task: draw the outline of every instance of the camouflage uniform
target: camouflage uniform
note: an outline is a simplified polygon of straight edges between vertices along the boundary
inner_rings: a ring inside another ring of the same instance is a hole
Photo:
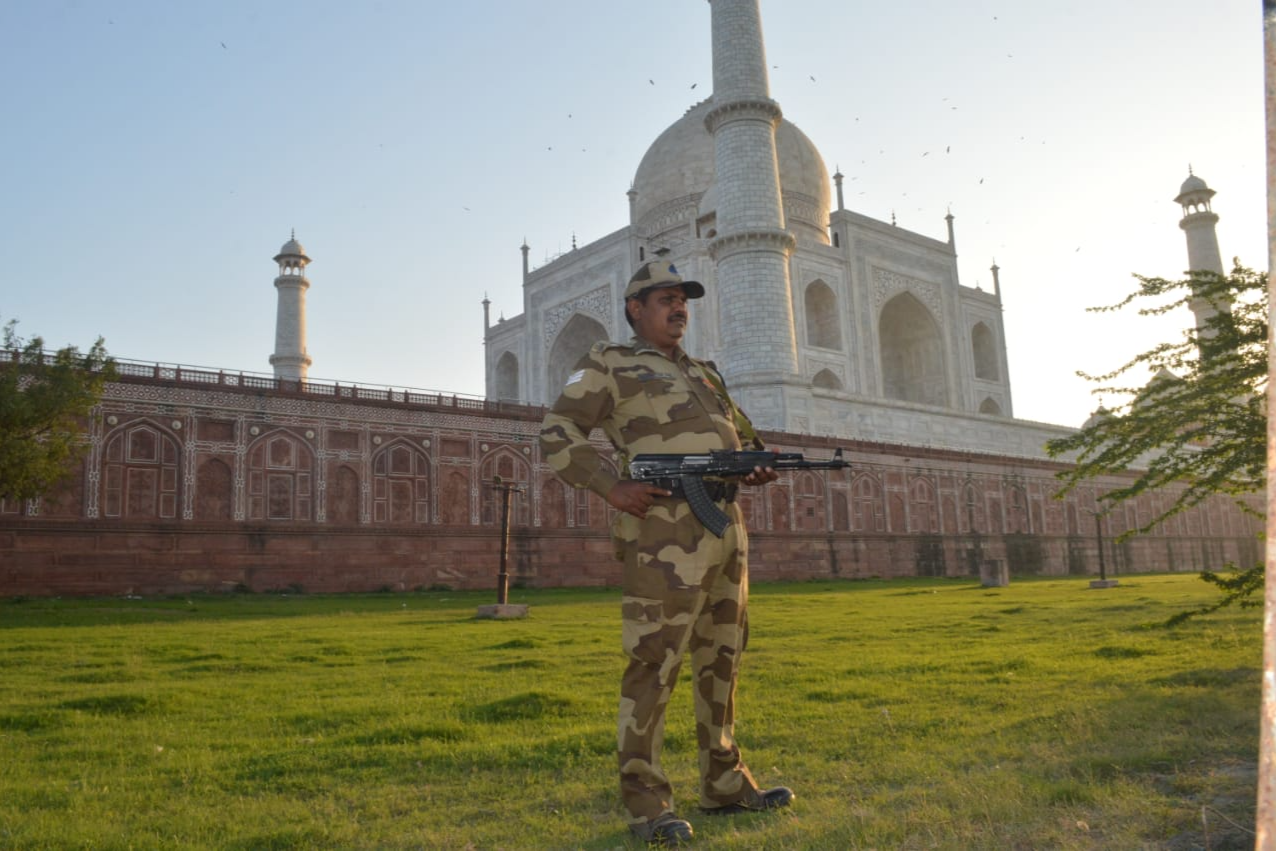
[[[701,779],[699,805],[709,808],[757,800],[757,788],[733,739],[734,700],[739,660],[747,639],[747,536],[739,506],[724,499],[718,503],[733,521],[720,540],[707,531],[680,497],[657,498],[643,521],[622,511],[612,525],[618,558],[623,558],[622,645],[629,661],[621,683],[618,740],[622,800],[632,825],[641,835],[654,821],[673,812],[672,789],[660,763],[666,708],[685,653],[690,650],[694,675],[696,725]],[[600,425],[623,460],[644,452],[689,453],[742,448],[737,422],[750,433],[713,368],[676,348],[672,360],[637,336],[627,345],[599,343],[580,361],[543,425],[540,444],[550,466],[566,483],[594,491],[605,498],[618,479],[588,442],[589,431]]]

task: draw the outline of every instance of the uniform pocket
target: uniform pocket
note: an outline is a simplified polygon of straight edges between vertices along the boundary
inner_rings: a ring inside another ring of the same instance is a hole
[[[622,598],[622,647],[626,655],[645,664],[660,665],[666,661],[667,649],[663,633],[664,617],[662,601],[650,598],[626,596]]]
[[[627,549],[638,541],[641,520],[626,512],[618,512],[613,519],[611,526],[611,532],[614,557],[619,561],[624,561]]]

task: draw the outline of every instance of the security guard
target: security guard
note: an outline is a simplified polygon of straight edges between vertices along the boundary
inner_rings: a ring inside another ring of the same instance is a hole
[[[794,794],[785,787],[759,791],[734,740],[734,700],[740,657],[747,639],[747,535],[732,483],[716,483],[709,492],[733,521],[720,540],[704,528],[685,500],[662,488],[618,476],[603,462],[587,437],[599,425],[622,458],[622,476],[630,456],[643,453],[692,453],[741,448],[742,439],[762,448],[751,425],[731,400],[713,364],[690,358],[680,347],[688,322],[687,301],[705,295],[700,282],[683,280],[673,264],[662,259],[646,263],[632,276],[625,293],[626,318],[636,334],[628,344],[598,343],[580,360],[542,426],[541,449],[551,467],[569,485],[594,491],[619,510],[612,530],[618,558],[623,559],[622,644],[629,661],[621,683],[618,738],[621,796],[632,832],[648,842],[674,846],[692,839],[692,826],[674,812],[671,785],[660,764],[666,708],[686,651],[691,653],[701,785],[698,804],[705,813],[721,814],[788,806]],[[773,469],[758,467],[741,482],[758,486],[779,477]]]

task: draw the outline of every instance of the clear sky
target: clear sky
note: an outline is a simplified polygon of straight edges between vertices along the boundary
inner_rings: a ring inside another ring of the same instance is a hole
[[[493,319],[522,313],[520,246],[526,238],[534,265],[628,225],[626,190],[649,143],[711,89],[710,8],[705,0],[495,0],[491,2],[218,0],[2,0],[0,9],[0,255],[0,320],[19,319],[19,333],[86,347],[100,334],[113,355],[138,360],[269,373],[274,340],[276,252],[294,230],[312,258],[307,316],[312,378],[483,394],[482,298],[491,298]],[[842,0],[761,0],[773,98],[822,151],[830,172],[841,167],[848,208],[938,239],[946,238],[944,214],[953,211],[961,283],[990,289],[993,260],[1000,266],[1014,411],[1021,418],[1076,426],[1098,403],[1075,370],[1104,371],[1192,322],[1188,313],[1159,320],[1087,313],[1085,307],[1113,303],[1134,288],[1133,273],[1178,276],[1188,265],[1175,196],[1190,167],[1213,187],[1222,256],[1267,268],[1261,4],[1255,0],[1112,0],[871,3]]]

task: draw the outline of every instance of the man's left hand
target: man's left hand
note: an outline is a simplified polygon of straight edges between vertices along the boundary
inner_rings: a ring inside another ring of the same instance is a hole
[[[779,473],[770,467],[766,467],[758,466],[749,474],[741,479],[742,484],[753,486],[759,486],[774,481],[779,478]]]

